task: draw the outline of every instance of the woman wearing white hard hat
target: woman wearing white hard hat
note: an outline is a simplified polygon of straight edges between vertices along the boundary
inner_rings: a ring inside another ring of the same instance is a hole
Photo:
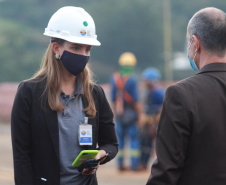
[[[104,93],[103,89],[92,81],[92,76],[88,64],[91,49],[93,45],[99,46],[100,44],[95,33],[95,25],[93,19],[84,9],[76,7],[63,7],[56,12],[51,18],[43,35],[49,36],[51,40],[44,56],[40,70],[30,79],[20,83],[15,99],[12,112],[12,138],[14,165],[15,184],[20,185],[24,184],[34,185],[38,184],[59,185],[93,185],[97,184],[96,171],[100,164],[104,164],[114,158],[117,153],[118,147],[113,120],[113,115]],[[92,168],[88,162],[81,171],[72,165],[73,161],[82,150],[98,150],[99,152],[95,158],[100,159]]]

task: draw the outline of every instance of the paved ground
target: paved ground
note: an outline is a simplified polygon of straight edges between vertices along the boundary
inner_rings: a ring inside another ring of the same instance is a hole
[[[0,124],[0,165],[0,185],[13,185],[13,171],[12,154],[11,143],[10,128],[9,124]]]
[[[144,172],[132,172],[128,171],[128,172],[119,173],[116,168],[116,160],[114,160],[100,167],[98,170],[97,176],[98,176],[99,185],[127,185],[125,184],[134,185],[144,185],[146,182],[150,174],[150,171]],[[14,184],[13,177],[13,166],[12,157],[11,142],[10,129],[10,125],[5,123],[0,123],[0,176],[0,185],[12,185]]]

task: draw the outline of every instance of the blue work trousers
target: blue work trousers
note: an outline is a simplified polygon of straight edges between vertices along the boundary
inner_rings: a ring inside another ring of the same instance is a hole
[[[130,151],[129,151],[131,162],[131,170],[137,170],[139,165],[140,152],[139,133],[138,128],[136,123],[133,123],[125,126],[118,121],[116,121],[116,129],[118,140],[119,145],[118,160],[118,164],[119,168],[122,168],[124,165],[124,157],[125,139],[128,135],[128,137],[130,141]]]

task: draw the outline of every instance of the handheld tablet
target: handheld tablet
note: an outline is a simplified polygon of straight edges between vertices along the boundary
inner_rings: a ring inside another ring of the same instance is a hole
[[[79,155],[77,157],[72,164],[72,166],[77,167],[79,166],[84,162],[79,160],[80,159],[91,159],[95,158],[95,157],[98,153],[100,151],[96,150],[85,150],[81,151]]]

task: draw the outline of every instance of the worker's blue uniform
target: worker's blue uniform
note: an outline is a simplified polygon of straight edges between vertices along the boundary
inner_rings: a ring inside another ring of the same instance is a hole
[[[146,114],[152,115],[158,113],[159,110],[162,105],[164,97],[164,89],[160,87],[155,87],[152,91],[150,90],[147,91],[147,96],[145,105],[144,110]]]
[[[158,124],[155,119],[156,116],[159,112],[163,102],[164,96],[164,89],[160,87],[156,87],[152,90],[149,90],[148,88],[147,93],[145,99],[144,111],[149,118],[149,123],[145,124],[142,130],[141,135],[141,157],[140,161],[143,166],[147,167],[147,164],[149,160],[153,147],[153,140],[155,136],[155,132]]]
[[[129,123],[127,123],[121,120],[119,115],[116,115],[116,130],[118,138],[119,145],[118,158],[118,162],[119,168],[120,170],[123,166],[123,160],[124,156],[123,154],[123,150],[125,146],[125,142],[126,136],[129,136],[130,142],[130,150],[131,164],[131,168],[132,170],[136,170],[138,169],[140,153],[139,150],[139,133],[137,125],[137,119]],[[134,76],[130,76],[126,82],[125,81],[124,89],[132,98],[134,103],[138,102],[139,98],[138,97],[138,92],[137,81],[135,77]],[[112,102],[117,103],[116,99],[119,92],[118,91],[117,85],[114,78],[112,76],[111,83],[111,94]],[[125,99],[126,98],[123,98],[123,102],[124,112],[123,111],[124,115],[126,110],[127,111],[128,104]],[[138,117],[137,113],[133,107],[133,112],[132,114],[137,116],[138,119]]]

